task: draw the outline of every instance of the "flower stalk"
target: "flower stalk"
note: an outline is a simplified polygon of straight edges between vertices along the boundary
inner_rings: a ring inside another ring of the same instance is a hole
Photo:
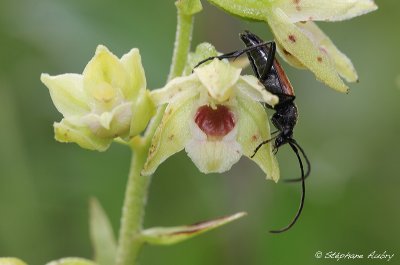
[[[187,14],[181,11],[178,6],[177,11],[177,28],[172,63],[168,77],[168,81],[176,77],[181,75],[185,67],[187,60],[187,58],[190,48],[192,34],[194,18],[192,14]]]
[[[158,110],[143,138],[136,137],[132,140],[131,145],[133,153],[128,181],[122,214],[116,261],[116,265],[132,265],[137,264],[137,258],[143,243],[140,235],[143,228],[143,220],[148,191],[151,180],[151,176],[142,176],[141,172],[145,163],[152,138],[161,120],[165,110],[165,106],[161,106]],[[168,80],[173,78],[182,74],[186,63],[190,47],[193,24],[193,14],[187,14],[181,11],[178,5],[177,7],[178,13],[176,37],[171,68],[169,73]]]
[[[131,164],[125,196],[124,206],[122,211],[121,226],[118,245],[116,265],[135,264],[134,263],[142,245],[142,241],[140,239],[140,234],[142,229],[143,219],[147,197],[148,189],[151,180],[151,176],[142,176],[140,173],[146,159],[148,147],[142,143],[138,143],[131,145],[134,153],[132,157]],[[136,138],[135,141],[139,139]]]

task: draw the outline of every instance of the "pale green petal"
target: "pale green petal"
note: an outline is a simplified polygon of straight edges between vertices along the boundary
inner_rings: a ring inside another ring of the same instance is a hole
[[[196,236],[231,222],[240,218],[248,214],[244,212],[240,212],[233,215],[227,216],[213,220],[203,222],[199,222],[192,225],[179,226],[175,227],[156,227],[144,230],[142,233],[142,239],[147,243],[155,245],[170,245],[178,243]]]
[[[289,64],[297,68],[302,69],[307,69],[298,59],[282,47],[282,45],[278,42],[277,41],[276,46],[277,50],[280,56],[281,57]]]
[[[377,7],[373,0],[277,0],[272,3],[275,8],[280,8],[289,18],[292,23],[296,22],[312,20],[315,21],[321,20],[326,21],[338,21],[352,18],[376,10]]]
[[[319,49],[327,54],[335,64],[336,69],[340,76],[344,78],[349,82],[354,82],[358,80],[358,76],[354,67],[351,61],[346,55],[339,51],[329,38],[315,23],[310,21],[305,23],[295,23],[314,43]]]
[[[213,141],[207,140],[207,136],[203,140],[196,139],[190,139],[185,148],[186,152],[193,162],[202,173],[221,173],[230,170],[233,164],[237,163],[242,155],[242,149],[240,144],[235,139],[231,139],[228,141],[220,140],[222,141]]]
[[[244,69],[250,66],[250,62],[247,57],[248,56],[241,56],[241,57],[233,59],[232,58],[229,62],[233,67],[237,68]]]
[[[156,109],[154,102],[151,99],[150,94],[148,90],[142,90],[142,93],[139,94],[135,101],[132,105],[132,109],[131,112],[132,114],[130,126],[129,137],[133,137],[141,133],[146,128],[148,123],[155,113]]]
[[[180,94],[181,92],[192,91],[194,90],[199,91],[201,84],[196,74],[192,74],[184,77],[178,77],[173,79],[167,83],[165,87],[151,91],[150,94],[151,98],[156,105],[162,105],[171,101],[176,96]]]
[[[259,21],[265,20],[266,16],[266,9],[275,3],[270,0],[209,0],[209,2],[213,4],[234,15],[248,19],[255,20],[261,20]]]
[[[278,8],[269,13],[268,22],[277,40],[283,47],[287,51],[292,54],[303,64],[315,74],[316,78],[332,88],[340,92],[348,92],[348,87],[344,83],[337,73],[335,66],[329,57],[317,47],[309,37],[300,29],[296,25],[291,23],[288,17]]]
[[[223,102],[227,100],[231,96],[233,92],[232,87],[238,80],[240,76],[241,69],[233,67],[225,61],[214,59],[211,63],[197,68],[194,71],[197,75],[202,84],[206,87],[211,97],[218,102]]]
[[[94,262],[86,259],[80,258],[68,257],[70,258],[64,258],[47,263],[46,265],[97,265]]]
[[[227,171],[236,163],[237,163],[242,155],[242,149],[236,138],[237,134],[237,130],[236,126],[233,130],[223,137],[219,139],[209,139],[207,135],[201,130],[193,120],[190,120],[190,126],[191,138],[186,145],[185,149],[188,155],[200,171],[204,173],[221,173]],[[237,120],[242,118],[239,116],[235,115]]]
[[[182,150],[187,142],[190,138],[189,121],[193,118],[192,113],[197,96],[197,94],[191,95],[187,93],[181,93],[179,96],[175,97],[174,101],[169,104],[166,109],[162,120],[153,138],[146,163],[142,172],[143,175],[150,175],[154,173],[158,166],[170,156]]]
[[[28,265],[25,262],[17,258],[9,257],[5,258],[0,258],[0,265]]]
[[[319,48],[319,50],[327,54],[333,62],[338,73],[342,77],[349,82],[354,82],[358,80],[358,76],[356,71],[351,61],[346,55],[339,51],[329,38],[313,21],[309,21],[307,22],[300,22],[295,24],[304,32],[304,34],[312,40],[315,46]],[[282,47],[280,43],[277,43],[277,50],[281,57],[292,66],[302,69],[306,68],[298,59]]]
[[[267,90],[260,82],[255,76],[249,75],[244,75],[246,76],[241,76],[236,86],[240,91],[255,101],[264,102],[273,107],[274,106],[279,102],[279,98],[268,91]]]
[[[112,139],[102,138],[96,136],[92,132],[87,126],[81,125],[78,121],[70,120],[65,118],[59,123],[54,123],[55,140],[66,143],[72,142],[76,143],[83,148],[100,151],[104,151],[108,148],[112,141]]]
[[[113,138],[118,137],[127,137],[129,133],[129,129],[131,125],[132,117],[132,113],[133,103],[129,102],[128,102],[121,104],[114,108],[112,112],[113,118],[110,125],[110,133],[109,137]]]
[[[113,114],[109,112],[103,112],[100,116],[100,125],[107,130],[109,130],[110,129],[110,125],[113,118]]]
[[[96,50],[95,56],[90,61],[85,68],[83,73],[84,83],[84,89],[98,101],[105,103],[111,102],[121,93],[122,89],[129,86],[129,78],[124,66],[115,55],[110,52],[105,46],[99,45]]]
[[[128,136],[131,120],[131,113],[132,103],[128,102],[119,105],[110,112],[104,112],[99,115],[92,113],[85,116],[81,117],[80,122],[90,128],[91,132],[98,137],[103,138],[110,138],[123,137],[123,138]]]
[[[240,118],[238,121],[238,142],[241,144],[244,155],[250,158],[254,153],[254,151],[259,144],[263,141],[271,138],[268,117],[264,109],[261,104],[254,104],[254,101],[244,95],[237,97],[238,106],[237,111]],[[276,183],[279,179],[279,167],[276,158],[273,154],[271,144],[265,144],[259,149],[257,153],[252,159],[255,163],[257,163],[265,173],[268,179],[273,179]]]
[[[139,51],[136,47],[128,53],[123,56],[120,61],[124,67],[129,78],[130,79],[129,86],[123,87],[122,88],[125,99],[132,100],[137,94],[141,89],[146,89],[146,79],[144,70],[142,65],[141,58]]]
[[[88,99],[86,94],[83,89],[83,80],[82,75],[76,74],[66,74],[54,76],[51,76],[47,74],[41,74],[41,81],[48,87],[52,100],[58,111],[66,117],[76,115],[81,115],[90,111],[90,108],[88,104]]]

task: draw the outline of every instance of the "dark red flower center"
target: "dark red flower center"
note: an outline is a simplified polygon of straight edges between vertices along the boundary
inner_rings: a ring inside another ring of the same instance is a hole
[[[232,112],[230,111],[228,107],[221,105],[217,105],[215,109],[207,105],[199,107],[195,116],[195,121],[198,126],[207,136],[216,137],[222,137],[226,135],[234,128],[235,124],[234,116]]]

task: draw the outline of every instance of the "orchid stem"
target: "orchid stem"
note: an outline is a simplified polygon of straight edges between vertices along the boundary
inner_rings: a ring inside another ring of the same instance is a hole
[[[143,138],[133,138],[131,145],[133,152],[128,180],[123,207],[116,260],[116,265],[135,265],[143,243],[140,236],[143,228],[143,221],[148,192],[151,180],[151,176],[146,176],[140,175],[146,161],[149,148],[153,137],[162,119],[165,110],[165,106],[161,106],[150,124]],[[193,16],[182,13],[178,7],[178,12],[177,29],[173,55],[172,63],[168,79],[169,80],[182,74],[186,63],[190,47],[193,24]]]

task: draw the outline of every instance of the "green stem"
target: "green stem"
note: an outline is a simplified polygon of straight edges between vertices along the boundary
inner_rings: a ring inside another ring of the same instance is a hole
[[[151,176],[142,176],[141,172],[146,161],[149,148],[154,134],[160,123],[166,106],[161,106],[150,124],[146,133],[142,139],[135,138],[131,145],[134,152],[131,162],[131,166],[125,196],[124,204],[122,214],[116,261],[116,265],[133,265],[137,264],[137,257],[143,244],[140,238],[140,234],[143,228],[143,220],[149,185],[151,180]],[[182,74],[186,63],[188,54],[190,47],[193,24],[193,16],[184,14],[178,9],[178,13],[177,30],[175,43],[172,63],[168,79],[169,80]]]
[[[147,157],[146,146],[139,145],[135,148],[135,152],[132,157],[130,171],[125,196],[124,206],[122,212],[121,225],[117,253],[117,259],[116,264],[123,265],[133,264],[140,250],[142,243],[138,238],[140,234],[142,227],[144,212],[148,190],[149,185],[151,180],[151,176],[142,176],[140,173],[143,167]]]
[[[184,14],[178,7],[177,18],[177,27],[172,63],[169,74],[168,80],[174,79],[172,78],[182,75],[185,66],[187,61],[187,57],[190,49],[191,39],[193,27],[193,23],[194,19],[192,15]]]

